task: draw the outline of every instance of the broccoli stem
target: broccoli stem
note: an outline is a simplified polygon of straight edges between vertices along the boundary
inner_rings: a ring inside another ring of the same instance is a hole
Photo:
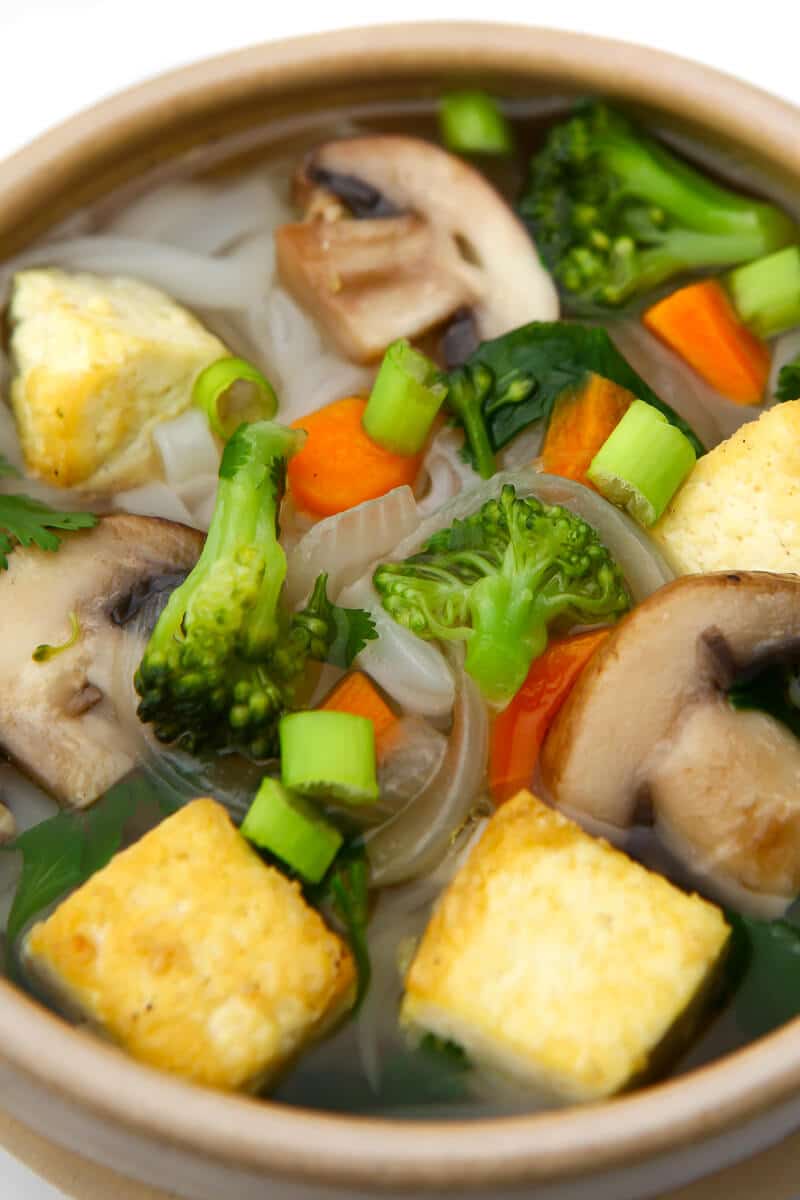
[[[483,480],[491,478],[496,470],[495,456],[490,440],[482,407],[483,401],[491,386],[492,380],[490,373],[479,367],[474,371],[450,376],[446,402],[449,409],[461,422],[471,451],[475,468]]]
[[[532,661],[545,650],[548,638],[546,623],[540,618],[535,601],[535,588],[519,581],[513,582],[502,573],[482,579],[471,590],[469,605],[473,631],[467,645],[465,669],[475,680],[488,703],[499,706],[506,705],[523,684]]]

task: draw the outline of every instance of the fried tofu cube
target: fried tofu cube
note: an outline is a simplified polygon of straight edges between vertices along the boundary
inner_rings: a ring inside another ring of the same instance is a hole
[[[742,427],[700,459],[651,533],[674,568],[681,574],[734,570],[757,570],[800,573],[800,400],[778,405]]]
[[[198,799],[187,805],[110,862],[29,933],[24,952],[27,969],[68,1009],[145,1063],[203,1084],[226,1089],[256,1089],[271,1079],[307,1043],[321,1034],[352,1004],[356,971],[348,948],[305,901],[298,884],[264,863],[234,827],[223,807],[210,799]]]
[[[437,905],[407,975],[401,1021],[459,1043],[469,1056],[548,1093],[577,1101],[611,1096],[642,1072],[675,1023],[702,996],[727,943],[729,931],[720,909],[698,897],[686,894],[524,791],[500,808]]]
[[[162,291],[130,278],[109,278],[54,269],[30,269],[15,275],[10,307],[12,357],[15,371],[11,386],[11,401],[28,470],[51,485],[109,492],[135,486],[161,475],[161,466],[150,436],[156,423],[177,416],[190,405],[193,383],[202,369],[227,353],[225,346],[192,315]]]

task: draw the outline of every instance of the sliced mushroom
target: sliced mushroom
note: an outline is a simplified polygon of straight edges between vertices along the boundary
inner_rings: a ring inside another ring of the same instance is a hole
[[[66,807],[88,806],[134,766],[135,750],[111,699],[114,670],[126,631],[117,614],[129,611],[132,597],[166,574],[185,573],[196,563],[204,536],[194,529],[154,518],[116,514],[102,519],[93,530],[66,535],[57,554],[18,547],[9,558],[9,570],[0,573],[0,610],[4,615],[0,638],[0,747],[28,774]],[[39,645],[57,647],[69,642],[74,614],[78,634],[75,643],[40,662],[32,654]]]
[[[761,713],[733,711],[724,694],[734,678],[764,659],[800,657],[800,576],[745,572],[685,577],[659,590],[622,621],[590,663],[554,724],[542,753],[543,780],[556,803],[578,817],[620,828],[631,825],[646,801],[666,842],[724,898],[735,898],[749,910],[782,910],[800,890],[800,742],[773,718]]]
[[[321,323],[345,355],[361,363],[375,360],[398,336],[416,337],[466,307],[474,312],[479,336],[490,339],[531,320],[552,320],[558,316],[558,295],[525,228],[483,176],[462,160],[425,141],[405,136],[367,136],[326,143],[308,156],[296,179],[296,196],[305,209],[305,222],[281,227],[276,234],[278,267],[284,284]]]
[[[4,804],[0,803],[0,845],[2,845],[10,840],[15,836],[16,830],[16,823],[13,815],[10,811]]]

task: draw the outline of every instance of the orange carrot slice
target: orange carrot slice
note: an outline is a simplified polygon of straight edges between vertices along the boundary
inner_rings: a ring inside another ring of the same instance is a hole
[[[770,369],[770,350],[766,343],[755,336],[739,319],[727,294],[721,284],[715,280],[706,280],[683,288],[651,307],[643,316],[645,326],[679,355],[716,390],[733,402],[742,405],[758,405],[763,401]]]
[[[555,403],[542,450],[542,463],[546,472],[576,480],[592,488],[585,473],[596,454],[612,432],[635,398],[627,389],[592,372],[578,389],[563,393]]]
[[[509,799],[524,787],[530,787],[539,752],[549,728],[584,668],[595,651],[608,635],[610,629],[601,629],[552,642],[541,656],[533,662],[525,682],[509,705],[495,720],[491,733],[489,763],[489,787],[495,803],[500,804]]]
[[[376,750],[379,755],[385,747],[398,718],[366,675],[359,671],[352,671],[343,677],[319,706],[322,710],[342,712],[360,716],[370,719],[374,726]]]
[[[421,456],[406,456],[395,454],[379,446],[368,437],[362,426],[362,418],[367,402],[363,398],[354,396],[336,401],[294,422],[292,427],[306,430],[308,437],[302,449],[291,458],[288,467],[289,487],[297,507],[320,516],[332,515],[370,499],[378,497],[398,486],[413,484],[420,467]]]

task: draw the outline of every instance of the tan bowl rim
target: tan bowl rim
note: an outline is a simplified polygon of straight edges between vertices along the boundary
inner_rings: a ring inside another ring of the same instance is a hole
[[[683,1077],[608,1102],[529,1116],[471,1121],[404,1122],[333,1115],[203,1089],[149,1069],[44,1010],[6,981],[0,981],[0,1056],[64,1100],[155,1141],[179,1146],[203,1157],[293,1179],[362,1188],[473,1187],[599,1173],[701,1141],[769,1110],[800,1092],[800,1018],[750,1046]],[[434,22],[347,30],[263,45],[210,59],[150,80],[77,115],[0,164],[0,192],[5,197],[0,233],[45,202],[52,187],[131,144],[158,136],[166,121],[200,121],[218,100],[341,80],[382,67],[413,78],[433,72],[488,70],[552,78],[574,90],[592,90],[640,101],[711,128],[800,181],[799,111],[794,106],[725,74],[662,52],[590,36],[527,27],[481,23]]]

